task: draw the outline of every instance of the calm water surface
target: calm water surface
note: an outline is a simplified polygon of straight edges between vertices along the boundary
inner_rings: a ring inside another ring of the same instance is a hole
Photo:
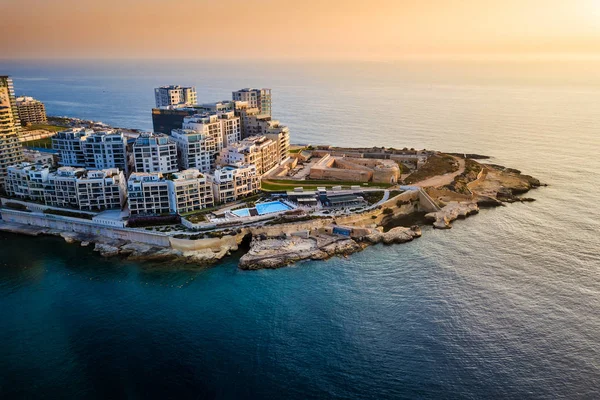
[[[452,231],[425,230],[422,238],[406,245],[372,247],[347,259],[303,263],[275,271],[244,272],[236,269],[237,255],[212,268],[192,270],[174,264],[168,269],[102,259],[90,250],[66,244],[55,238],[33,239],[10,235],[0,236],[0,398],[339,398],[343,399],[454,398],[595,398],[600,390],[600,213],[595,205],[600,195],[600,63],[443,63],[239,65],[183,62],[175,66],[150,62],[45,64],[0,62],[0,71],[14,75],[16,92],[43,99],[50,114],[76,116],[122,126],[151,129],[152,87],[170,83],[196,85],[201,102],[229,98],[232,90],[246,86],[273,87],[275,116],[290,127],[295,142],[428,148],[489,154],[494,162],[517,168],[551,185],[529,193],[537,202],[484,211],[477,216],[457,223]]]

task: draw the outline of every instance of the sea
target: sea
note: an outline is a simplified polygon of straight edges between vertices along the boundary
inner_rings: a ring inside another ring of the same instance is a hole
[[[239,271],[237,253],[215,266],[153,265],[102,258],[88,248],[67,244],[57,238],[33,238],[0,234],[0,398],[5,399],[466,399],[590,399],[600,397],[600,107],[600,60],[523,60],[409,60],[388,62],[84,60],[47,61],[0,61],[0,73],[12,75],[17,94],[34,96],[45,103],[49,114],[101,121],[116,126],[152,130],[153,87],[169,84],[195,85],[200,103],[229,99],[233,90],[245,87],[272,87],[274,117],[290,127],[293,143],[422,148],[489,155],[491,162],[518,169],[548,184],[527,194],[537,201],[484,210],[444,231],[424,228],[422,238],[403,245],[377,245],[346,258],[304,262],[276,270]]]

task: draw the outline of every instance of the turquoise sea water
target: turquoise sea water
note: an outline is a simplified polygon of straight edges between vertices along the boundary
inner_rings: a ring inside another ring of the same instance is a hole
[[[66,244],[55,238],[32,239],[11,235],[0,235],[0,398],[378,398],[595,398],[600,388],[600,213],[596,205],[600,192],[600,62],[479,63],[475,62],[360,64],[254,64],[246,65],[181,62],[175,66],[151,62],[45,64],[0,62],[0,71],[13,75],[17,93],[31,95],[45,101],[50,114],[76,116],[128,127],[151,129],[152,87],[170,83],[196,85],[201,101],[229,98],[231,90],[247,86],[272,87],[274,116],[289,125],[295,142],[428,148],[493,155],[492,162],[517,168],[551,185],[528,194],[538,201],[482,211],[479,215],[456,223],[451,231],[424,230],[423,238],[401,246],[374,246],[349,258],[305,263],[274,271],[240,271],[236,267],[237,254],[213,268],[191,269],[182,265],[155,267],[100,258],[89,249]]]

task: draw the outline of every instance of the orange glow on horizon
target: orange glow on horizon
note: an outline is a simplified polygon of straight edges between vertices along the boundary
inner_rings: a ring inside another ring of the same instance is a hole
[[[350,59],[383,60],[411,57],[488,57],[545,55],[600,56],[600,0],[379,0],[367,1],[345,0],[306,1],[268,0],[218,2],[203,0],[107,0],[101,1],[69,0],[0,0],[0,12],[4,15],[0,43],[0,58],[155,58],[218,59]]]

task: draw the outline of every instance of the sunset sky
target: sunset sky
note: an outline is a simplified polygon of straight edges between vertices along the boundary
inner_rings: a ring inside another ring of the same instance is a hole
[[[270,59],[357,59],[382,60],[409,57],[479,57],[557,55],[600,56],[600,0],[312,0],[293,1],[281,0],[208,1],[200,0],[108,0],[101,1],[68,0],[0,0],[0,14],[2,18],[2,33],[0,37],[0,58],[159,58],[220,59],[243,58]]]

